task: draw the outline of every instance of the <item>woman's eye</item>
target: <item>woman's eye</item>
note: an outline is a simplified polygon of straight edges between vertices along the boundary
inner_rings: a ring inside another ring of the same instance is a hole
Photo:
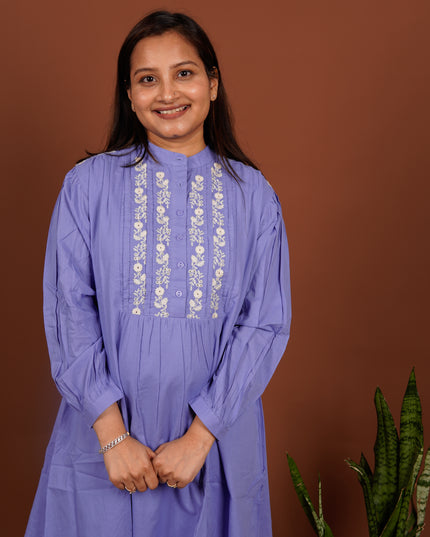
[[[192,73],[192,71],[188,70],[181,70],[178,74],[178,75],[180,78],[184,78],[189,77]]]
[[[154,77],[150,75],[147,75],[143,77],[139,80],[139,82],[144,83],[151,83],[155,81],[155,79]]]

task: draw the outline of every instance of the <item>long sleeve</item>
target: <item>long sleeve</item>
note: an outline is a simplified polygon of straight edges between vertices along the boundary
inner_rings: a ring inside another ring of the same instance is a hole
[[[90,250],[91,237],[88,204],[88,197],[80,183],[75,167],[66,177],[54,209],[49,230],[45,261],[43,287],[43,306],[46,336],[50,356],[52,376],[63,398],[75,409],[81,412],[90,427],[99,415],[110,405],[123,397],[122,390],[114,383],[109,374],[99,319]]]
[[[285,350],[289,336],[291,317],[290,276],[287,238],[280,205],[277,196],[271,188],[272,197],[265,205],[252,264],[250,282],[238,317],[223,352],[221,363],[211,381],[189,405],[214,435],[219,439],[247,407],[261,396]]]

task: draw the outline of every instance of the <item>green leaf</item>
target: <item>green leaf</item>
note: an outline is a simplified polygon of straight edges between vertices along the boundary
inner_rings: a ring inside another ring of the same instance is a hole
[[[400,512],[401,507],[404,495],[404,491],[402,490],[396,505],[380,535],[380,537],[392,537],[395,535],[396,527],[399,518]]]
[[[310,522],[315,533],[319,534],[318,527],[317,523],[318,521],[318,517],[313,506],[308,492],[305,486],[297,466],[292,457],[287,453],[287,458],[290,472],[294,487],[300,502],[304,510],[306,515]]]
[[[419,537],[421,534],[424,528],[424,524],[420,525],[417,525],[415,534],[411,537]],[[409,535],[406,537],[410,537]]]
[[[368,477],[370,482],[372,483],[373,479],[373,473],[367,460],[363,453],[361,453],[360,461],[360,465],[364,470],[366,473]]]
[[[324,520],[324,532],[323,536],[326,537],[333,537],[333,535],[332,531],[326,522]]]
[[[417,456],[411,473],[409,482],[405,491],[401,506],[399,518],[398,522],[397,527],[396,537],[404,537],[406,529],[406,524],[408,517],[410,505],[412,498],[413,493],[421,465],[423,456],[423,449],[421,448]]]
[[[400,424],[399,472],[398,485],[398,491],[408,487],[416,458],[419,452],[423,447],[423,436],[422,413],[420,399],[417,391],[414,368],[412,370],[402,404]]]
[[[378,537],[378,530],[375,506],[374,504],[371,486],[369,479],[365,470],[361,466],[350,459],[347,459],[346,462],[351,468],[357,472],[359,481],[362,486],[366,509],[368,521],[369,533],[369,537]]]
[[[310,499],[306,496],[305,499],[308,504],[308,505],[312,512],[312,514],[317,530],[318,537],[324,537],[324,521],[318,518]]]
[[[398,481],[398,469],[399,441],[397,432],[392,415],[385,399],[380,389],[377,387],[374,400],[377,416],[377,435],[374,447],[375,459],[375,468],[372,483],[372,491],[378,525],[379,533],[384,528],[395,506],[398,495],[397,489]]]
[[[323,525],[323,531],[322,536],[325,537],[333,537],[332,531],[328,525],[325,521],[323,516],[322,499],[322,486],[321,482],[320,475],[318,477],[319,499],[319,519],[320,521]]]
[[[416,537],[417,528],[416,521],[416,509],[415,511],[414,507],[410,513],[405,526],[405,533],[406,537]]]
[[[417,537],[421,532],[424,524],[426,508],[428,500],[430,488],[430,450],[428,449],[426,453],[423,472],[419,478],[417,484],[417,526],[418,528],[417,533]]]

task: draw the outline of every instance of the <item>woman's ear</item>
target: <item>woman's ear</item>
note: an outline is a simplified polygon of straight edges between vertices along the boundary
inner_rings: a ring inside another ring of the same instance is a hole
[[[131,108],[133,112],[135,112],[135,108],[133,103],[131,95],[131,91],[130,88],[127,88],[127,94],[129,99],[131,103]]]
[[[211,72],[209,79],[210,85],[211,99],[212,101],[216,99],[218,90],[219,81],[219,77],[217,68],[215,67],[216,66],[212,67]]]

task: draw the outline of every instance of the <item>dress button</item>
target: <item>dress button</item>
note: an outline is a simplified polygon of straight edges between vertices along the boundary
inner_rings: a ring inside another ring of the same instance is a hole
[[[178,234],[177,236],[176,234],[176,238],[177,240],[181,240],[183,239],[183,235],[182,234]]]
[[[178,216],[182,216],[184,213],[184,211],[182,210],[177,210],[176,213]]]
[[[177,297],[181,297],[183,293],[181,292],[183,291],[177,290],[175,294],[176,294]]]
[[[177,267],[179,268],[183,268],[185,266],[184,262],[180,261],[177,263]]]

